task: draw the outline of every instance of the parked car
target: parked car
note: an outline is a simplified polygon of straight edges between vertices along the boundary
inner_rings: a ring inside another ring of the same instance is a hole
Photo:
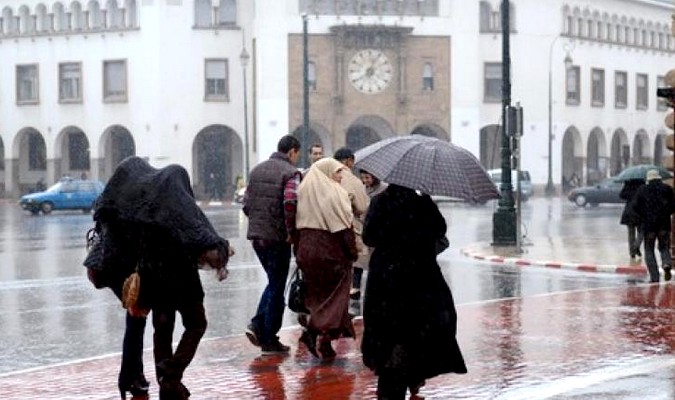
[[[44,191],[27,194],[21,197],[19,203],[23,209],[29,211],[33,214],[37,214],[41,211],[44,214],[48,214],[54,210],[81,210],[85,212],[89,212],[94,202],[103,190],[104,184],[99,181],[72,179],[67,178],[61,180]]]
[[[520,179],[520,195],[522,201],[527,201],[533,194],[533,189],[530,175],[529,171],[525,170],[521,170],[519,175]],[[501,177],[502,171],[501,169],[493,169],[487,171],[492,180],[499,190],[502,181]],[[517,183],[516,176],[517,170],[512,170],[511,181],[512,186],[513,184],[513,189],[515,192]]]
[[[572,189],[568,194],[568,199],[580,207],[585,207],[588,203],[592,206],[596,206],[602,203],[623,203],[624,201],[619,196],[619,195],[624,183],[616,181],[614,178],[607,178],[595,185],[576,188]]]

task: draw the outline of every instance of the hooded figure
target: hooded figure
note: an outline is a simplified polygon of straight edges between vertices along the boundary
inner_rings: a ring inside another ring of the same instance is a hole
[[[305,304],[311,313],[304,324],[305,330],[300,339],[308,348],[311,353],[318,357],[316,345],[319,338],[318,351],[323,358],[333,358],[335,354],[330,342],[340,337],[355,337],[354,329],[348,312],[349,298],[352,276],[352,263],[358,257],[352,225],[354,219],[348,193],[340,185],[341,173],[345,166],[331,157],[318,160],[312,165],[298,189],[298,206],[296,220],[299,237],[296,257],[298,265],[303,274],[307,287]]]
[[[415,395],[426,379],[445,373],[467,373],[466,366],[456,339],[457,316],[452,295],[436,260],[436,241],[446,235],[446,223],[437,207],[428,195],[418,195],[414,190],[392,184],[372,201],[364,223],[363,239],[365,244],[374,248],[370,261],[363,313],[364,330],[362,342],[363,363],[378,375],[378,399],[404,399],[407,387]]]

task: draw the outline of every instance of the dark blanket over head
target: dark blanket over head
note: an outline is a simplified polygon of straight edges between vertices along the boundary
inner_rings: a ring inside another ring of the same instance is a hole
[[[110,221],[120,221],[166,229],[173,239],[185,246],[185,250],[195,255],[204,250],[214,248],[224,240],[218,235],[210,222],[196,203],[187,171],[179,165],[172,165],[159,169],[154,168],[141,158],[133,156],[125,159],[117,167],[94,207],[94,219],[103,223]]]

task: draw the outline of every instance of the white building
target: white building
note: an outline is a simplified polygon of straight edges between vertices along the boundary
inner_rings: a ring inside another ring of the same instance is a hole
[[[208,176],[214,172],[222,188],[230,190],[236,176],[244,174],[247,148],[250,167],[269,156],[280,136],[302,128],[302,13],[307,11],[310,67],[310,124],[312,141],[322,141],[328,153],[346,144],[356,148],[383,137],[419,133],[439,136],[470,149],[489,168],[500,165],[495,126],[500,122],[501,43],[498,0],[284,0],[0,0],[0,180],[11,195],[25,191],[43,177],[49,184],[65,174],[108,179],[117,162],[131,153],[148,158],[155,167],[177,162],[189,170],[198,196],[202,194]],[[673,8],[669,1],[643,0],[511,0],[512,99],[526,108],[522,167],[531,171],[535,184],[547,182],[549,70],[552,74],[552,179],[558,185],[573,173],[592,180],[613,174],[629,163],[662,160],[665,110],[659,108],[655,94],[658,79],[672,68],[675,47],[669,25]],[[372,50],[386,66],[380,68],[384,78],[371,93],[349,69],[351,63],[363,62],[364,50]],[[244,48],[251,58],[244,68],[240,57]],[[563,60],[569,55],[574,67],[567,73]]]

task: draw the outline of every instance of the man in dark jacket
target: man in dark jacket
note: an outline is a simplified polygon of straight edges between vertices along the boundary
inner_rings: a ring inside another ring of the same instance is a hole
[[[640,249],[643,241],[643,234],[639,217],[632,207],[632,200],[639,188],[645,184],[644,179],[630,179],[625,182],[619,195],[621,199],[625,201],[624,209],[619,223],[627,226],[628,232],[628,238],[629,252],[631,259],[636,260],[642,257]]]
[[[245,197],[243,210],[249,219],[247,238],[252,241],[253,247],[268,277],[268,284],[261,297],[256,313],[247,328],[246,335],[251,343],[262,348],[263,353],[285,353],[289,351],[289,347],[280,343],[277,334],[281,327],[285,305],[284,290],[288,275],[291,255],[291,245],[296,239],[295,219],[297,203],[297,191],[301,178],[301,173],[295,166],[300,153],[300,142],[291,135],[285,135],[278,142],[277,151],[272,154],[269,159],[259,164],[251,171]]]
[[[650,282],[658,282],[660,276],[658,266],[654,252],[655,243],[658,239],[658,247],[661,258],[661,264],[664,271],[664,279],[668,282],[671,278],[671,270],[672,264],[670,250],[670,237],[671,223],[670,216],[675,210],[675,195],[672,188],[661,181],[661,176],[657,170],[648,170],[646,177],[647,184],[638,189],[633,200],[633,208],[640,217],[645,241],[645,260],[650,276]]]

